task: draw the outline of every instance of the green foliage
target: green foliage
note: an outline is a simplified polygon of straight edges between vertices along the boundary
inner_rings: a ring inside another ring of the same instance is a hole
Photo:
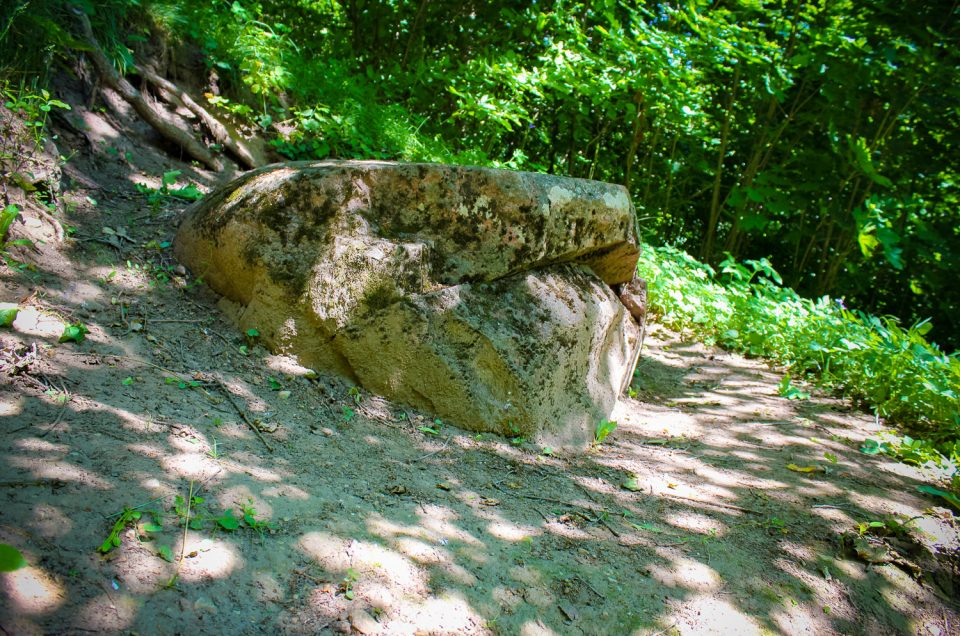
[[[666,325],[697,338],[754,356],[763,356],[790,367],[793,376],[803,376],[825,388],[869,405],[878,415],[925,432],[936,445],[945,450],[960,437],[960,414],[956,405],[960,389],[960,355],[948,355],[924,338],[931,329],[930,322],[921,322],[905,329],[892,317],[878,317],[843,307],[843,303],[825,296],[816,300],[805,299],[776,281],[780,278],[765,261],[724,262],[721,274],[678,249],[648,247],[641,255],[638,274],[647,280],[650,290],[651,311]],[[789,395],[796,390],[786,377],[780,391]]]
[[[11,572],[26,566],[27,564],[21,553],[15,548],[7,544],[0,543],[0,573],[5,572]]]
[[[154,517],[155,521],[150,523],[140,523],[143,515],[141,511],[128,508],[125,508],[114,524],[106,540],[98,547],[98,551],[104,554],[108,553],[121,545],[121,540],[120,535],[127,527],[138,526],[138,536],[147,537],[149,533],[155,533],[162,530],[162,525],[157,520],[158,514],[153,512],[148,513]]]
[[[8,250],[11,246],[20,245],[32,245],[32,241],[28,239],[23,239],[7,240],[10,227],[19,215],[20,211],[19,207],[14,204],[8,204],[0,213],[0,255],[10,267],[21,269],[29,267],[18,262],[9,255]],[[2,184],[3,177],[0,177],[0,184]],[[10,310],[5,310],[8,316]],[[15,317],[14,313],[14,318],[10,318],[11,322]]]
[[[810,395],[808,392],[803,391],[792,385],[790,373],[787,373],[778,385],[778,392],[780,396],[793,400],[800,400],[809,399]]]
[[[82,343],[86,335],[89,331],[87,327],[81,322],[76,322],[71,324],[66,325],[63,332],[59,338],[59,342],[69,342]]]
[[[174,499],[173,513],[176,520],[175,527],[181,527],[195,531],[211,531],[220,530],[232,532],[244,527],[254,531],[262,536],[265,532],[274,530],[273,524],[256,518],[256,511],[252,504],[252,500],[240,505],[242,513],[240,518],[236,517],[233,510],[229,509],[219,515],[213,515],[206,506],[205,498],[193,494],[192,489],[188,499],[178,494]],[[159,539],[164,530],[164,514],[155,510],[143,510],[132,508],[124,508],[115,521],[108,536],[98,548],[99,553],[106,554],[121,545],[121,535],[125,529],[132,527],[136,529],[137,539],[151,541]],[[170,545],[157,543],[156,548],[156,555],[169,562],[174,560]],[[0,564],[4,555],[0,544]]]
[[[195,185],[191,183],[180,187],[175,187],[178,178],[183,172],[179,170],[172,170],[164,173],[161,180],[161,185],[159,189],[152,188],[144,184],[136,184],[137,191],[146,195],[146,199],[154,212],[159,211],[165,201],[174,198],[186,201],[195,201],[200,199],[203,195]]]
[[[929,463],[938,466],[944,466],[953,461],[960,460],[954,448],[951,453],[952,445],[947,444],[944,453],[928,440],[915,439],[908,435],[898,435],[891,432],[880,434],[879,439],[867,438],[859,450],[866,454],[884,454],[906,463],[910,463],[921,466]]]
[[[431,425],[422,425],[418,427],[419,431],[425,434],[435,436],[439,436],[442,430],[443,426],[443,422],[440,418],[435,418]]]
[[[18,206],[14,204],[8,204],[0,213],[0,244],[5,245],[7,237],[10,227],[19,215],[20,211]]]
[[[908,538],[910,530],[909,524],[921,517],[907,518],[894,515],[890,515],[881,520],[874,520],[858,522],[856,529],[857,536],[861,538],[869,534],[884,537],[891,536],[901,538]],[[926,488],[930,487],[921,487],[921,489]]]
[[[70,110],[70,106],[62,101],[52,97],[48,90],[31,85],[21,83],[16,90],[10,88],[8,83],[1,91],[5,100],[4,106],[19,115],[24,126],[31,130],[36,148],[41,150],[44,140],[44,131],[50,112],[55,108]]]
[[[602,444],[605,440],[618,426],[617,422],[604,419],[597,424],[595,431],[595,444]]]
[[[951,504],[955,509],[960,510],[960,496],[956,493],[946,491],[926,485],[917,486],[918,491],[937,496],[942,498]],[[955,489],[959,492],[960,492],[960,489]]]
[[[0,327],[9,327],[13,325],[19,313],[19,307],[15,306],[7,307],[0,308]]]
[[[346,573],[339,586],[339,590],[347,600],[354,600],[355,596],[355,593],[353,588],[355,584],[359,579],[359,573],[353,568],[348,568]]]
[[[880,0],[776,3],[650,2],[514,3],[501,0],[469,5],[448,0],[388,0],[371,9],[351,1],[251,0],[78,1],[119,69],[146,53],[152,35],[197,45],[220,90],[208,102],[246,123],[258,126],[282,155],[291,159],[351,158],[418,160],[498,166],[601,179],[626,184],[650,233],[669,243],[687,244],[713,265],[727,252],[739,260],[774,253],[773,264],[795,289],[810,296],[843,295],[880,314],[893,313],[908,325],[933,316],[941,344],[960,345],[960,289],[952,283],[960,262],[956,149],[960,140],[959,87],[953,78],[960,61],[960,34],[949,19],[956,9],[947,0],[893,4]],[[0,21],[0,80],[41,77],[64,48],[83,49],[71,34],[73,18],[60,0],[17,0]]]

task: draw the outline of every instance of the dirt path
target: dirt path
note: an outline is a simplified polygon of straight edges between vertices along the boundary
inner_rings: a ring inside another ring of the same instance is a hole
[[[20,548],[31,567],[0,575],[0,628],[7,634],[153,633],[565,634],[956,633],[960,620],[955,601],[957,538],[953,515],[914,489],[924,478],[917,470],[857,451],[860,441],[879,430],[874,420],[830,399],[790,401],[775,396],[780,375],[762,363],[691,344],[654,325],[635,379],[636,399],[624,398],[615,415],[619,428],[596,450],[577,456],[552,454],[526,444],[457,430],[266,353],[221,319],[214,296],[176,268],[167,248],[183,205],[169,200],[153,211],[133,185],[175,168],[207,188],[214,178],[150,150],[148,130],[79,109],[89,150],[68,164],[68,223],[77,229],[68,248],[19,254],[33,269],[4,268],[1,299],[25,305],[13,329],[0,330],[0,541]],[[909,532],[874,543],[868,559],[841,545],[839,534],[892,515],[912,519]],[[97,551],[127,507],[141,514],[116,533],[120,544],[104,555]],[[84,343],[57,343],[65,323],[80,321],[90,329]]]

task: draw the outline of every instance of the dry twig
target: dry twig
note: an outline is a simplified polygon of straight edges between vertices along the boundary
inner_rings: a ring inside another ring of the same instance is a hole
[[[254,431],[257,436],[272,454],[273,448],[265,438],[259,428],[248,418],[246,414],[237,404],[233,399],[233,395],[229,390],[223,380],[215,375],[215,379],[225,397],[248,426]]]

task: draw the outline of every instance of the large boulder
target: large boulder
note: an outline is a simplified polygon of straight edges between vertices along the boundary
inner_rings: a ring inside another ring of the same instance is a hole
[[[306,366],[334,371],[382,395],[424,409],[467,429],[525,436],[552,445],[582,445],[591,439],[596,422],[610,414],[639,343],[638,329],[609,286],[633,279],[638,253],[633,206],[624,188],[599,182],[481,168],[375,162],[302,162],[274,165],[247,174],[202,200],[189,212],[177,235],[176,256],[236,306],[235,317],[242,329],[256,328],[272,350],[294,355]]]

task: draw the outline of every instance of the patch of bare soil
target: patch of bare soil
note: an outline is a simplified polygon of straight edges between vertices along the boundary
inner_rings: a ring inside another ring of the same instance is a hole
[[[952,634],[960,623],[956,602],[957,531],[953,514],[915,490],[927,477],[915,469],[857,451],[860,442],[880,428],[874,420],[830,398],[791,402],[775,395],[780,375],[765,364],[686,342],[654,325],[634,381],[637,399],[624,398],[614,416],[620,427],[602,444],[585,454],[556,454],[524,443],[461,431],[269,354],[222,319],[214,296],[170,259],[168,247],[185,204],[167,198],[153,210],[134,183],[158,186],[161,173],[175,168],[206,189],[219,177],[166,157],[153,136],[106,90],[112,109],[92,112],[75,103],[58,143],[82,151],[65,165],[60,207],[74,236],[58,248],[46,220],[29,211],[13,233],[47,242],[10,251],[17,262],[3,268],[1,299],[23,307],[13,328],[0,330],[0,539],[22,550],[30,567],[0,575],[0,630],[7,634],[141,633],[146,634],[732,634]],[[81,322],[90,330],[83,343],[57,342],[66,324]],[[857,523],[895,519],[910,523],[858,533]]]

